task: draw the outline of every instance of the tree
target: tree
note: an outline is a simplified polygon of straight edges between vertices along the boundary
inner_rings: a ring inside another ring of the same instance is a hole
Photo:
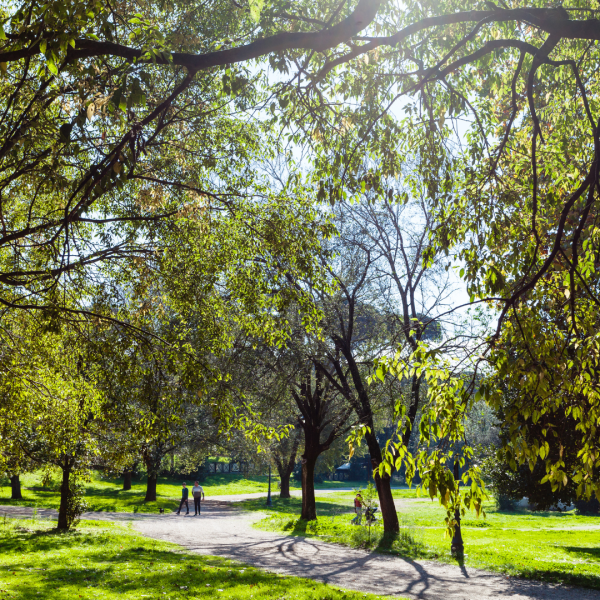
[[[9,431],[2,434],[5,439],[4,455],[2,459],[7,476],[9,477],[11,489],[11,500],[23,500],[20,475],[32,469],[34,463],[26,457],[19,447],[18,443],[11,443],[5,438],[10,438],[11,432]]]
[[[501,314],[495,334],[481,339],[480,356],[463,375],[431,349],[418,349],[411,362],[427,376],[433,418],[422,425],[433,435],[443,419],[442,439],[459,441],[463,436],[463,420],[473,402],[482,395],[493,405],[499,403],[495,376],[482,383],[481,372],[499,371],[502,379],[510,367],[516,384],[520,378],[531,383],[531,399],[521,404],[521,418],[552,410],[551,396],[574,379],[568,349],[583,345],[587,348],[578,357],[591,357],[574,372],[585,380],[595,381],[595,335],[581,335],[594,320],[589,301],[594,294],[596,250],[594,208],[597,196],[595,78],[598,56],[585,38],[597,39],[597,21],[586,16],[597,7],[582,3],[568,9],[549,8],[542,2],[527,8],[493,7],[486,11],[456,11],[454,2],[432,4],[410,3],[398,18],[407,26],[396,33],[373,35],[338,60],[329,60],[316,77],[320,83],[336,81],[329,96],[304,94],[304,110],[318,114],[311,131],[330,151],[322,152],[320,194],[333,202],[368,189],[381,198],[391,192],[386,183],[399,169],[401,153],[416,147],[422,151],[421,171],[432,203],[433,250],[459,252],[472,300],[492,304]],[[584,484],[580,491],[592,492],[597,465],[588,459],[597,455],[591,435],[593,418],[582,420],[581,468],[577,476]],[[557,329],[547,327],[548,316],[538,309],[552,294],[560,306],[562,289],[567,291],[570,306],[563,312],[574,328],[566,339]],[[440,451],[438,466],[430,472],[432,491],[452,489],[451,498],[457,497],[458,487],[446,467],[448,455]],[[544,439],[519,439],[518,434],[513,443],[522,462],[539,455]],[[595,415],[595,392],[586,384],[575,414]],[[548,477],[558,486],[565,476],[564,465],[546,463]],[[506,350],[521,337],[523,363],[509,362]],[[344,103],[333,104],[334,93],[361,100],[353,111]],[[405,118],[398,120],[391,105],[403,97]],[[457,119],[466,115],[471,125],[458,130]],[[555,372],[553,392],[546,388],[550,370]],[[401,44],[401,52],[385,48],[391,41]],[[539,349],[528,350],[542,334],[544,340]],[[374,165],[363,160],[366,154],[378,157]],[[471,497],[466,503],[479,507],[480,501]],[[521,21],[529,23],[525,30],[514,25]],[[569,373],[562,384],[558,373]],[[462,28],[472,18],[474,28]],[[343,136],[329,135],[335,127]],[[390,469],[397,460],[389,456]],[[402,378],[414,376],[408,369]],[[554,410],[565,410],[562,402]]]
[[[388,433],[396,428],[394,421],[403,410],[401,441],[403,455],[407,454],[409,443],[421,405],[423,373],[414,369],[408,385],[386,380],[376,366],[378,360],[391,355],[412,367],[411,355],[426,341],[456,354],[463,335],[449,318],[439,319],[447,311],[452,287],[447,271],[448,261],[444,255],[432,254],[428,241],[431,228],[428,202],[424,199],[408,201],[410,189],[406,181],[389,182],[395,187],[397,198],[378,198],[367,192],[349,202],[341,201],[331,210],[340,236],[328,242],[321,256],[331,278],[331,289],[314,290],[315,302],[323,312],[322,328],[327,342],[314,340],[311,358],[357,416],[366,440],[374,469],[380,478],[376,482],[386,531],[393,532],[398,524],[389,482],[394,466],[388,471],[379,434],[384,427]],[[442,321],[449,334],[443,336]],[[409,479],[413,467],[409,462]]]
[[[353,410],[340,400],[339,395],[320,370],[314,368],[310,333],[315,332],[298,305],[291,305],[283,315],[291,328],[291,333],[285,341],[277,345],[269,344],[269,340],[241,336],[236,340],[235,351],[229,359],[234,368],[229,371],[235,374],[230,383],[239,388],[240,400],[248,407],[252,406],[253,418],[259,420],[261,425],[270,427],[270,432],[283,431],[282,436],[277,435],[274,439],[261,440],[261,445],[269,446],[269,452],[274,458],[281,480],[281,498],[289,498],[289,479],[296,465],[296,456],[301,447],[302,481],[302,519],[316,520],[316,507],[314,489],[314,478],[315,466],[319,457],[350,430],[349,418]]]
[[[416,189],[418,177],[416,173],[408,183],[397,179],[395,193],[384,198],[370,198],[368,193],[356,203],[340,203],[340,215],[354,226],[342,234],[349,249],[359,249],[372,253],[372,268],[378,280],[377,287],[380,293],[380,310],[384,311],[397,356],[403,356],[407,362],[422,342],[436,345],[448,353],[458,353],[464,337],[451,317],[451,301],[455,286],[448,275],[449,259],[442,253],[433,253],[429,238],[434,226],[431,215],[431,206],[421,189]],[[423,374],[416,369],[410,377],[406,411],[401,443],[408,448],[422,400]],[[420,197],[411,199],[409,194],[420,191]]]
[[[291,497],[290,492],[290,478],[296,466],[297,456],[301,442],[301,430],[297,427],[285,437],[281,439],[277,445],[272,449],[273,457],[280,479],[280,499],[288,499]]]
[[[372,372],[372,367],[382,348],[389,347],[390,333],[385,315],[378,311],[375,266],[378,257],[371,244],[347,244],[347,238],[360,233],[353,224],[347,222],[341,214],[337,222],[340,237],[332,239],[323,254],[324,259],[332,257],[327,266],[332,282],[331,290],[312,287],[316,304],[321,308],[323,315],[321,326],[323,333],[321,339],[315,337],[310,357],[321,376],[326,377],[333,390],[343,398],[362,426],[372,465],[386,533],[398,532],[399,526],[390,485],[391,472],[382,472],[378,469],[383,459],[375,422],[377,407],[377,393],[374,386],[370,389],[366,380]]]
[[[13,343],[11,350],[11,361],[4,361],[8,383],[3,390],[4,396],[0,414],[0,422],[9,434],[2,444],[8,444],[8,452],[15,456],[23,456],[37,466],[52,465],[61,469],[60,505],[58,515],[58,529],[67,530],[74,524],[85,507],[82,497],[80,480],[85,478],[98,450],[97,438],[103,417],[103,398],[95,386],[96,376],[93,361],[88,362],[85,349],[73,336],[40,331],[28,324],[27,328],[12,332],[23,336],[18,345]]]
[[[301,414],[299,418],[300,426],[304,433],[304,451],[302,455],[302,507],[301,518],[308,521],[317,519],[314,486],[315,465],[320,455],[331,447],[335,440],[348,433],[352,425],[348,424],[352,409],[342,405],[337,400],[338,392],[331,384],[320,366],[313,370],[311,363],[307,363],[300,372],[291,389],[291,393]]]
[[[190,378],[187,374],[202,366],[203,348],[196,354],[189,351],[189,346],[176,340],[182,331],[174,320],[162,322],[154,317],[152,325],[147,323],[144,328],[164,340],[167,346],[139,343],[128,336],[121,336],[113,326],[99,333],[95,340],[98,350],[98,362],[102,375],[97,384],[106,397],[106,423],[100,436],[102,442],[101,457],[118,472],[129,471],[133,462],[143,460],[147,475],[146,502],[157,500],[157,482],[164,458],[178,449],[200,443],[214,434],[214,426],[202,401],[209,377]]]

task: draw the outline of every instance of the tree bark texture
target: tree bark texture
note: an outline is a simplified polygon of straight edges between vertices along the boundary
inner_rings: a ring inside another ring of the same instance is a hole
[[[290,479],[291,473],[284,473],[280,475],[280,499],[288,499],[291,497],[290,492]]]
[[[314,474],[317,457],[308,457],[303,459],[302,470],[302,506],[301,519],[308,521],[317,520],[316,509],[314,483]]]
[[[144,500],[145,502],[156,501],[157,497],[157,480],[158,476],[157,473],[148,473],[146,494]]]
[[[211,52],[200,55],[174,52],[167,59],[160,56],[154,58],[155,64],[171,64],[184,67],[193,72],[209,69],[219,65],[249,61],[267,54],[295,49],[305,49],[321,52],[345,42],[363,30],[375,17],[383,0],[359,0],[355,10],[339,23],[316,32],[284,32],[254,41],[241,47]],[[141,50],[107,41],[80,38],[75,41],[75,47],[68,50],[67,56],[72,57],[76,52],[77,58],[87,58],[95,56],[118,56],[130,61],[149,62]],[[26,48],[0,53],[1,62],[9,62],[41,54],[40,43],[35,43]]]
[[[57,530],[69,530],[69,525],[67,513],[68,509],[68,504],[70,496],[70,481],[71,469],[70,465],[66,464],[62,466],[62,479],[60,491],[60,505],[59,509]]]
[[[375,486],[377,490],[381,513],[384,524],[384,533],[395,534],[399,532],[399,523],[391,488],[391,479],[388,475],[380,476],[378,470],[374,473]],[[370,426],[371,432],[366,434],[365,437],[368,447],[371,460],[371,464],[374,472],[382,461],[382,456],[381,449],[373,430],[373,425],[371,420]]]
[[[20,478],[19,474],[14,474],[10,476],[11,490],[11,500],[22,500],[22,495]]]
[[[126,491],[131,490],[132,486],[132,471],[128,470],[123,473],[123,490]]]
[[[161,463],[163,458],[173,449],[160,442],[150,447],[145,447],[142,452],[142,454],[147,473],[147,484],[146,495],[144,501],[147,502],[156,501],[156,491],[158,475],[160,471]]]
[[[455,509],[455,521],[456,521],[453,538],[451,544],[451,553],[454,555],[462,555],[464,552],[464,542],[462,537],[461,524],[460,509]],[[460,482],[460,473],[459,462],[456,460],[454,464],[454,478],[458,489]]]
[[[411,384],[411,401],[407,415],[407,425],[402,436],[402,443],[408,448],[411,436],[418,411],[420,402],[420,395],[421,377],[415,374],[412,379]]]

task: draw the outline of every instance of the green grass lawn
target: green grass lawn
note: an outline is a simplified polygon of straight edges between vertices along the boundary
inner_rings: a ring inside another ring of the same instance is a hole
[[[157,489],[157,502],[144,503],[146,480],[133,479],[131,491],[122,491],[122,479],[105,476],[98,472],[93,472],[91,481],[85,484],[85,497],[90,511],[137,512],[157,512],[160,507],[171,511],[177,508],[181,492],[182,478],[159,478]],[[10,500],[10,488],[7,481],[0,489],[0,504],[30,506],[44,508],[58,508],[60,501],[57,480],[51,489],[42,489],[41,484],[41,472],[21,475],[23,500],[17,501]],[[268,478],[263,476],[245,478],[241,475],[229,474],[209,475],[202,483],[207,499],[212,496],[233,495],[251,493],[268,493]],[[355,482],[325,482],[316,486],[320,489],[356,487],[362,484]],[[278,493],[276,479],[272,479],[272,493],[275,497]],[[189,479],[185,482],[190,486],[194,483]],[[290,489],[300,489],[297,485],[292,485]]]
[[[189,598],[251,600],[357,600],[384,600],[379,596],[342,590],[306,579],[280,576],[224,559],[188,553],[175,545],[146,538],[126,526],[102,522],[83,521],[77,529],[63,534],[56,533],[49,521],[8,519],[0,522],[0,595],[18,600],[81,598],[88,600],[105,599],[138,599],[142,598],[171,600]]]
[[[486,504],[487,518],[476,518],[468,513],[463,522],[463,536],[465,543],[464,565],[533,579],[567,583],[600,589],[600,517],[580,516],[571,511],[566,513],[549,512],[535,513],[525,510],[507,512],[497,510],[491,502]],[[446,537],[443,522],[445,511],[438,502],[421,499],[408,499],[399,506],[401,532],[397,539],[390,541],[383,536],[380,521],[369,533],[368,528],[353,526],[350,522],[352,516],[352,494],[340,494],[317,498],[317,512],[319,519],[315,524],[298,520],[301,505],[299,499],[275,500],[273,513],[256,525],[261,528],[320,538],[325,541],[358,547],[369,548],[410,558],[434,559],[449,563],[457,563],[450,553],[450,540]],[[251,510],[265,510],[264,502],[246,501],[238,505]],[[412,490],[403,490],[402,497],[407,498]]]
[[[160,478],[157,487],[157,501],[144,503],[146,483],[137,480],[133,482],[132,489],[128,491],[122,491],[122,480],[103,476],[99,472],[94,472],[91,481],[85,484],[85,499],[88,505],[88,510],[97,511],[136,512],[157,512],[159,507],[169,510],[177,507],[177,499],[180,495],[181,483]],[[31,506],[58,509],[60,502],[60,495],[58,489],[53,485],[51,489],[41,489],[41,473],[30,473],[21,476],[23,500],[17,501],[10,500],[10,488],[5,486],[0,491],[0,504]]]

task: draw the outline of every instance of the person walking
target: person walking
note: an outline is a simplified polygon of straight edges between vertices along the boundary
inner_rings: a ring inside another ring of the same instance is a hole
[[[177,510],[177,515],[179,515],[181,511],[183,505],[185,502],[187,512],[185,513],[189,515],[189,505],[188,503],[189,491],[187,487],[185,482],[183,482],[182,487],[182,496],[178,511]]]
[[[352,524],[361,525],[363,509],[364,504],[360,492],[356,494],[354,501],[354,508],[356,515],[351,522]]]
[[[195,485],[192,489],[192,494],[194,501],[195,516],[200,515],[201,509],[201,500],[204,500],[204,492],[202,486],[200,486],[198,481],[195,481]]]

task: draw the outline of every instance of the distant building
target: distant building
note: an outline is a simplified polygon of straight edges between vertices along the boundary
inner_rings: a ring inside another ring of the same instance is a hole
[[[335,481],[367,481],[371,479],[370,459],[366,456],[361,458],[354,458],[350,461],[340,466],[331,474],[330,478]]]

